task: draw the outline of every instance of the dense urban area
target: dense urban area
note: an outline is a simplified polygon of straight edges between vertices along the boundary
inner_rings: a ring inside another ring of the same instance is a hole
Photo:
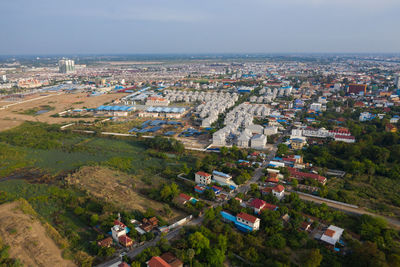
[[[317,55],[288,55],[104,56],[0,57],[0,266],[84,266],[117,267],[247,266],[391,266],[400,266],[400,55]]]

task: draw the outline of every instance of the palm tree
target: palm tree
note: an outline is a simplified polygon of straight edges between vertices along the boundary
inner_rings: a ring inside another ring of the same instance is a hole
[[[195,253],[194,249],[190,248],[187,250],[187,255],[190,260],[190,267],[192,267],[192,259],[194,258],[195,254]]]

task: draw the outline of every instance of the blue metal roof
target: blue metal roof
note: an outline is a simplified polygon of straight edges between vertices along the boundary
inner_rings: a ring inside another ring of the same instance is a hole
[[[232,177],[228,174],[226,174],[222,172],[216,171],[214,169],[213,174],[224,177],[228,178]]]

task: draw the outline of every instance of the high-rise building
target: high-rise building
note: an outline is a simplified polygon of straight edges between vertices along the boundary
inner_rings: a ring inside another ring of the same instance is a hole
[[[63,59],[59,61],[59,72],[62,73],[68,73],[75,72],[75,65],[73,60]]]
[[[398,89],[400,89],[400,73],[396,73],[398,74],[395,74],[395,78],[394,83],[395,81],[395,87]]]

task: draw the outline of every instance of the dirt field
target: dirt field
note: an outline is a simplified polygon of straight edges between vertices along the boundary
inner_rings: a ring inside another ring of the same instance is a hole
[[[57,266],[64,267],[77,266],[70,261],[63,259],[61,255],[61,250],[57,247],[55,243],[47,234],[45,229],[41,223],[30,215],[24,213],[18,208],[19,202],[14,202],[12,203],[4,204],[0,206],[0,235],[2,238],[4,243],[10,246],[10,257],[17,258],[22,262],[24,266]]]
[[[132,210],[139,210],[144,212],[149,208],[156,210],[158,214],[168,221],[175,221],[178,217],[180,218],[186,215],[178,210],[172,209],[172,214],[168,217],[164,214],[163,209],[164,204],[150,199],[138,193],[140,189],[152,187],[156,186],[161,181],[157,178],[151,179],[150,185],[148,185],[138,178],[121,172],[111,170],[104,167],[95,167],[87,166],[81,168],[78,172],[67,178],[68,183],[73,184],[84,190],[96,197],[100,198],[117,206]]]
[[[26,98],[23,101],[34,99],[36,100],[20,103],[9,107],[5,109],[1,109],[3,106],[15,103],[17,102],[0,102],[0,131],[2,131],[19,125],[25,121],[37,121],[51,123],[64,123],[81,120],[90,121],[95,119],[89,118],[55,118],[50,116],[54,114],[72,108],[84,108],[82,107],[92,108],[97,107],[103,104],[120,98],[126,94],[123,93],[107,94],[91,97],[87,97],[87,93],[69,94],[48,93],[49,96],[43,98],[44,95],[37,94]],[[20,114],[21,112],[36,108],[47,105],[56,108],[53,110],[36,116]]]

